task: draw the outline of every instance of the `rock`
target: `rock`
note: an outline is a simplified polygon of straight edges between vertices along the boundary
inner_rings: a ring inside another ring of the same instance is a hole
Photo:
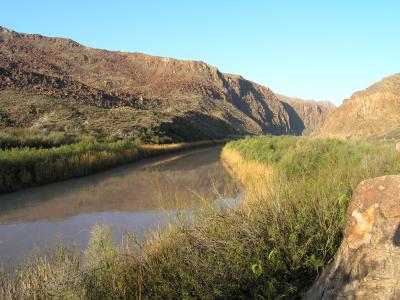
[[[116,108],[125,106],[143,111],[148,110],[167,112],[173,118],[179,118],[183,112],[189,116],[203,114],[207,117],[218,118],[216,124],[224,123],[234,134],[302,134],[304,129],[308,130],[321,125],[325,117],[324,104],[300,104],[294,108],[285,102],[281,102],[275,94],[268,88],[247,80],[239,75],[221,73],[217,68],[200,61],[186,61],[169,58],[164,58],[137,53],[108,51],[86,47],[71,40],[19,33],[1,27],[0,32],[0,84],[3,89],[21,91],[30,95],[45,95],[57,98],[72,98],[84,105],[91,105],[100,108]],[[215,138],[222,134],[219,128],[211,127],[205,131],[211,134],[209,138]],[[144,98],[143,104],[130,99]],[[158,120],[154,120],[153,127],[158,126]],[[199,123],[197,127],[204,125]]]
[[[217,68],[200,61],[186,61],[169,58],[164,58],[137,53],[129,53],[89,48],[68,39],[49,37],[19,33],[5,29],[0,29],[0,80],[2,89],[22,91],[31,95],[50,95],[56,98],[68,97],[85,104],[107,109],[125,106],[140,109],[167,112],[172,118],[180,116],[181,112],[198,115],[204,113],[207,117],[219,119],[214,124],[224,123],[230,128],[229,132],[242,134],[285,134],[294,133],[287,110],[270,89],[235,75],[222,73]],[[223,133],[218,128],[212,127],[206,131],[211,134],[208,138],[215,138]],[[136,102],[129,99],[137,99],[141,96],[147,103],[136,108]],[[158,120],[154,120],[153,127],[158,126]],[[11,78],[12,82],[5,82],[7,77]],[[186,130],[181,128],[179,132]],[[118,97],[114,96],[118,92]]]
[[[400,113],[400,72],[385,78],[362,91],[356,92],[348,99],[344,100],[342,105],[338,108],[329,116],[319,132],[319,137],[325,138],[329,137],[344,138],[348,135],[353,139],[388,138],[400,138],[400,118],[398,117]]]
[[[304,299],[400,299],[400,175],[378,177],[361,182],[355,191],[347,212],[347,223],[344,234],[344,239],[333,262],[327,267],[306,295]]]
[[[288,112],[291,123],[291,127],[296,129],[295,131],[303,135],[309,135],[315,131],[321,128],[325,121],[332,112],[336,109],[335,105],[328,101],[323,101],[305,100],[297,98],[276,94],[278,98],[283,104]]]

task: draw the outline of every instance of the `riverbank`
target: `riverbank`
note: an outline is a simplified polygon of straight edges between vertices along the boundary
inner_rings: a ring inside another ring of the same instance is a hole
[[[224,167],[237,182],[246,193],[245,201],[242,201],[242,205],[247,206],[252,198],[253,199],[266,196],[267,190],[264,188],[271,185],[274,171],[274,167],[272,163],[267,163],[251,160],[246,160],[239,151],[231,147],[224,147],[221,153],[221,160]],[[264,183],[261,186],[260,183]]]
[[[226,143],[228,140],[211,140],[187,143],[173,144],[160,144],[144,145],[137,141],[133,140],[128,140],[104,142],[99,142],[91,140],[84,140],[79,142],[56,147],[42,148],[29,147],[9,148],[0,150],[0,193],[16,191],[24,188],[41,185],[71,178],[83,176],[107,169],[124,164],[134,162],[142,159],[164,154],[172,153],[184,150]]]
[[[148,229],[162,228],[173,212],[194,209],[206,202],[211,203],[218,199],[235,197],[237,191],[233,180],[226,171],[219,160],[222,145],[218,145],[181,151],[145,159],[86,176],[58,182],[17,192],[0,195],[0,261],[12,267],[24,262],[26,258],[40,245],[51,248],[61,242],[66,245],[77,242],[81,250],[86,248],[88,242],[90,229],[97,224],[109,224],[112,234],[114,243],[119,243],[127,230],[134,233],[140,239]]]
[[[194,212],[189,219],[182,215],[173,222],[162,232],[154,232],[144,241],[138,241],[133,235],[128,235],[121,246],[112,245],[109,229],[102,227],[94,227],[88,247],[84,253],[78,253],[62,247],[46,258],[36,257],[18,270],[15,276],[5,274],[0,284],[3,298],[50,298],[62,295],[74,299],[123,298],[260,298],[269,299],[301,297],[334,255],[341,241],[346,209],[354,188],[363,179],[381,175],[398,173],[400,169],[400,155],[391,149],[376,145],[348,143],[336,140],[319,140],[300,137],[256,137],[230,142],[224,148],[223,159],[244,187],[246,206],[214,210],[211,206]],[[269,174],[264,176],[262,169]],[[248,192],[251,187],[255,192]]]

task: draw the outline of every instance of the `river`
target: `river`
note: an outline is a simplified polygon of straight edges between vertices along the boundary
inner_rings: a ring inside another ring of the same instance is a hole
[[[50,248],[59,243],[69,244],[75,242],[83,248],[87,244],[90,230],[95,224],[107,224],[111,228],[115,242],[119,242],[126,231],[134,232],[141,238],[147,230],[161,228],[172,213],[180,210],[189,211],[205,202],[235,201],[237,190],[232,180],[219,161],[221,146],[179,152],[181,153],[165,155],[116,168],[92,175],[25,190],[0,196],[0,263],[13,264],[21,262],[36,249]]]

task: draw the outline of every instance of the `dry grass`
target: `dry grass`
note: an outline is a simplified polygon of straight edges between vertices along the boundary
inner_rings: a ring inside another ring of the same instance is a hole
[[[35,186],[75,177],[83,176],[113,167],[123,164],[134,162],[144,158],[171,153],[187,149],[217,144],[226,142],[225,140],[193,142],[189,143],[158,145],[139,145],[140,141],[134,140],[129,140],[105,142],[98,142],[91,140],[87,140],[78,143],[45,149],[39,148],[15,148],[0,150],[0,193],[15,191],[26,187]]]
[[[229,147],[224,147],[221,155],[221,159],[224,166],[228,171],[238,182],[244,188],[246,196],[245,201],[241,204],[248,208],[249,202],[255,199],[264,198],[271,194],[273,173],[273,165],[268,163],[250,160],[245,160],[238,150],[233,149]]]
[[[213,145],[221,144],[225,143],[229,141],[228,139],[220,139],[218,140],[206,140],[194,142],[184,143],[159,144],[148,144],[139,146],[139,150],[142,154],[144,156],[158,155],[163,154],[172,153],[184,150]]]
[[[263,137],[246,139],[228,143],[223,154],[225,161],[240,179],[246,191],[246,210],[241,205],[232,209],[207,207],[193,212],[189,215],[179,215],[165,231],[150,234],[145,242],[139,242],[131,235],[119,246],[112,245],[108,229],[94,228],[87,251],[82,254],[59,250],[46,258],[39,258],[20,268],[15,275],[3,274],[0,284],[0,293],[5,299],[20,298],[41,299],[47,298],[92,299],[289,299],[301,297],[332,258],[341,242],[346,208],[354,189],[361,180],[371,177],[400,172],[400,154],[385,146],[350,144],[335,140],[317,140],[289,137]],[[268,175],[263,174],[263,168]],[[249,188],[256,192],[249,192]]]

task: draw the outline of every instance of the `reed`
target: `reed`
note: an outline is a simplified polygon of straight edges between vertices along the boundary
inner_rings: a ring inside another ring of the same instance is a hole
[[[149,157],[199,147],[225,142],[224,140],[214,141],[205,141],[189,143],[157,145],[141,145],[140,140],[128,140],[104,142],[98,142],[91,139],[87,139],[80,142],[72,144],[49,148],[34,148],[28,147],[4,149],[0,151],[0,193],[10,192],[22,189],[28,187],[41,185],[61,180],[88,175],[103,170]]]
[[[0,293],[4,299],[23,298],[54,298],[67,297],[71,299],[232,299],[284,299],[301,297],[334,255],[341,241],[346,208],[355,187],[363,179],[388,174],[394,174],[400,172],[400,154],[383,145],[348,143],[336,140],[319,140],[291,137],[257,137],[231,142],[226,145],[222,155],[225,163],[240,181],[245,192],[245,205],[229,208],[209,206],[193,212],[189,215],[179,214],[163,232],[151,232],[145,241],[140,241],[128,234],[121,245],[112,245],[108,229],[104,227],[94,227],[88,248],[83,254],[61,248],[46,258],[39,257],[19,268],[14,275],[4,273],[0,281]]]
[[[79,141],[83,137],[77,137],[68,135],[64,133],[58,132],[54,132],[48,133],[36,130],[24,128],[8,128],[0,130],[0,149],[5,149],[26,147],[39,148],[49,148],[56,147],[67,144],[71,144]]]

